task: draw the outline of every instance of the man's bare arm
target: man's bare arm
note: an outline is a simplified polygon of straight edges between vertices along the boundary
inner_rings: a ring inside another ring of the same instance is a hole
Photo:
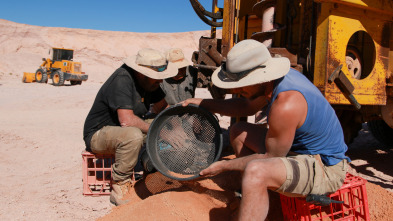
[[[265,142],[266,150],[266,154],[255,154],[226,161],[220,161],[216,162],[200,173],[202,175],[213,176],[225,171],[234,170],[243,172],[249,162],[253,160],[270,158],[275,157],[283,157],[287,155],[292,145],[296,129],[300,127],[304,122],[307,115],[307,104],[303,96],[298,92],[291,91],[290,93],[284,92],[280,94],[273,104],[269,116],[269,128],[267,133]]]
[[[250,116],[254,114],[261,109],[267,104],[267,100],[263,95],[252,100],[244,98],[235,98],[220,100],[222,99],[206,99],[194,98],[188,99],[182,102],[184,107],[191,103],[198,105],[205,108],[211,112],[216,113],[227,116],[235,117],[239,117]]]
[[[307,114],[307,103],[305,99],[302,94],[296,91],[281,92],[272,105],[271,109],[269,113],[269,128],[265,139],[266,153],[265,153],[268,158],[273,157],[282,157],[287,155],[292,145],[295,135],[296,129],[302,126],[306,118]]]
[[[136,127],[140,129],[141,129],[142,132],[147,133],[150,125],[134,114],[133,110],[125,109],[118,109],[117,112],[118,113],[118,117],[121,127]]]

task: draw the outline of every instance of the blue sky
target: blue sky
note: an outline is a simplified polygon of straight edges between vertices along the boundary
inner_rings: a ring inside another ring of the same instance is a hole
[[[38,1],[30,0],[0,0],[0,18],[14,22],[32,25],[52,27],[61,27],[116,31],[139,32],[183,32],[203,30],[210,30],[210,26],[201,21],[194,11],[189,0],[111,0],[71,0],[67,1],[51,0],[42,0]],[[211,11],[211,0],[198,0],[207,10]],[[218,1],[220,8],[223,4],[223,1]]]

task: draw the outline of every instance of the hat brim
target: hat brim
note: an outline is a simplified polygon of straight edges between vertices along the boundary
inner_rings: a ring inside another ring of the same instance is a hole
[[[168,78],[176,76],[178,72],[178,68],[172,63],[169,62],[165,71],[159,72],[151,69],[147,67],[141,66],[137,64],[136,63],[136,56],[132,56],[123,60],[124,63],[131,68],[140,73],[150,78],[159,80]]]
[[[260,68],[256,69],[243,78],[238,81],[230,80],[232,79],[227,78],[225,74],[221,71],[221,67],[217,68],[212,75],[212,81],[214,85],[220,88],[227,89],[238,88],[268,82],[280,78],[284,76],[289,72],[290,66],[290,62],[288,58],[282,57],[280,58],[272,58],[263,65],[267,66],[264,68]]]
[[[173,62],[171,63],[175,64],[178,69],[179,69],[189,66],[190,64],[186,59],[182,59],[184,60],[177,62]]]

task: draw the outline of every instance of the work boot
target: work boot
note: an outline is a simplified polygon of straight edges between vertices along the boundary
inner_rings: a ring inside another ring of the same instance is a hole
[[[132,180],[131,179],[127,179],[123,181],[113,182],[112,187],[112,191],[110,195],[110,202],[116,206],[122,205],[127,203],[130,201],[128,200],[121,200],[133,185],[134,184]]]

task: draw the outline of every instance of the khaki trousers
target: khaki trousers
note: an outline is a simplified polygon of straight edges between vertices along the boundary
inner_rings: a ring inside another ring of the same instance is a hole
[[[139,128],[133,127],[106,126],[94,133],[91,140],[91,148],[92,152],[99,154],[110,154],[115,156],[115,162],[112,167],[112,171],[113,181],[117,182],[125,180],[131,177],[133,169],[137,163],[139,154],[143,144],[146,137]]]

